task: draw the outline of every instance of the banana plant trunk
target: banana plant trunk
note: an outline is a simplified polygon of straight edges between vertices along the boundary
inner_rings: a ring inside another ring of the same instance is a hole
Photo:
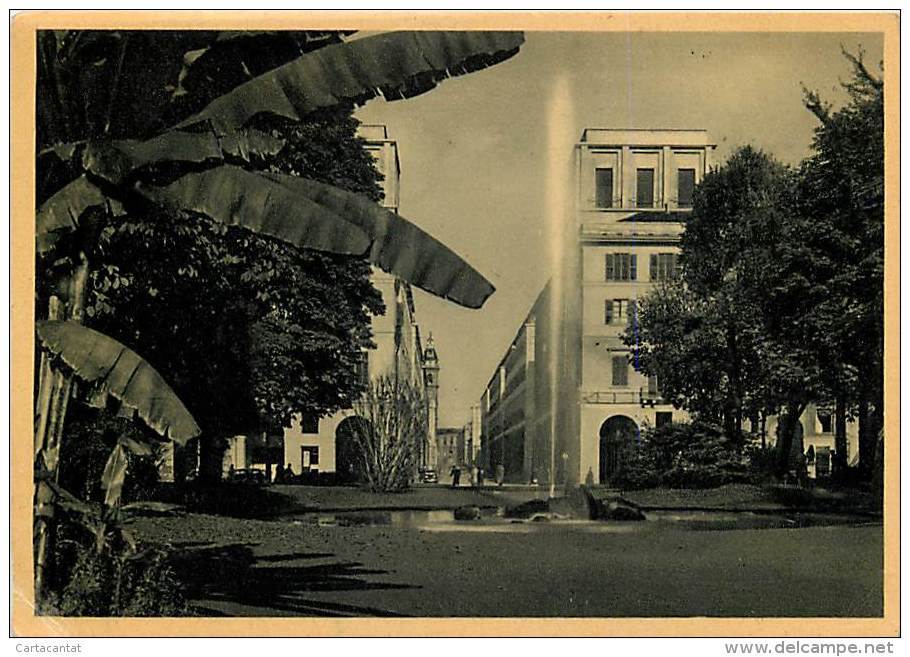
[[[38,393],[35,410],[34,465],[35,488],[33,537],[35,602],[42,599],[53,573],[54,511],[55,495],[50,484],[58,483],[60,453],[67,407],[73,386],[73,377],[53,364],[45,351],[40,358]],[[51,296],[48,307],[48,319],[55,320],[71,319],[81,323],[83,318],[85,295],[88,277],[88,262],[84,255],[80,254],[79,260],[63,287],[69,297],[69,304],[65,303],[56,296]]]

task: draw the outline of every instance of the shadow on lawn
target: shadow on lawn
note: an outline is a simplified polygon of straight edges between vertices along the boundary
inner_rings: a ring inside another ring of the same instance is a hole
[[[273,565],[333,557],[331,553],[302,552],[256,557],[251,549],[257,543],[241,543],[219,546],[201,546],[193,542],[178,544],[170,562],[184,587],[187,598],[193,600],[196,613],[205,616],[222,616],[245,615],[242,607],[264,608],[264,615],[328,616],[402,616],[397,613],[378,608],[313,599],[309,594],[315,592],[381,590],[415,588],[409,585],[371,581],[363,576],[384,575],[387,571],[364,568],[357,562],[304,565]],[[208,601],[218,604],[219,610],[209,608]],[[229,611],[233,605],[237,606],[236,614]]]

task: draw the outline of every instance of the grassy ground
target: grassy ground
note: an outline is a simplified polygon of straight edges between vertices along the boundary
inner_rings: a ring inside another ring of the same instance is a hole
[[[873,510],[872,498],[868,492],[854,489],[833,490],[819,487],[809,488],[799,488],[791,486],[760,486],[745,484],[732,484],[710,489],[652,489],[623,492],[625,497],[644,507],[685,509],[700,508],[731,509],[766,511],[794,508],[802,508],[823,511],[868,512]]]
[[[194,486],[168,500],[185,505],[189,511],[237,517],[261,518],[313,511],[380,510],[411,509],[419,510],[452,509],[462,506],[501,507],[514,505],[533,499],[547,499],[547,488],[520,486],[486,486],[478,491],[466,486],[455,489],[443,486],[420,486],[401,493],[373,493],[361,488],[338,486],[290,486],[278,485],[261,488],[243,485],[222,484],[217,486]],[[868,513],[872,508],[871,495],[855,490],[798,489],[794,487],[733,484],[713,489],[695,490],[654,489],[622,492],[623,496],[647,509],[699,509],[777,511],[797,508],[825,512]],[[614,494],[618,491],[596,489],[594,494]]]
[[[290,498],[295,511],[317,510],[328,511],[377,509],[453,509],[463,505],[496,506],[511,505],[539,497],[546,499],[546,489],[533,490],[487,487],[477,492],[466,486],[455,489],[439,486],[423,486],[399,493],[373,493],[365,489],[350,487],[281,486],[271,486],[268,490]]]
[[[658,523],[631,523],[603,532],[604,526],[535,523],[489,530],[479,526],[428,528],[376,526],[319,526],[284,520],[251,520],[191,514],[181,518],[145,518],[135,528],[148,539],[170,541],[178,551],[178,572],[202,615],[445,616],[880,616],[882,612],[882,529],[880,525],[819,527],[797,529],[702,531],[657,527]]]

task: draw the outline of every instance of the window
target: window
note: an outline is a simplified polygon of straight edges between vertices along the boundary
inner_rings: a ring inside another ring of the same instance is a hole
[[[315,414],[311,413],[304,413],[301,418],[301,429],[303,434],[318,434],[319,417]]]
[[[693,205],[693,200],[695,184],[695,169],[678,169],[678,193],[677,200],[679,208],[691,208]]]
[[[632,324],[636,321],[637,305],[635,299],[606,299],[604,303],[604,322],[606,325],[622,323],[624,319],[626,323]]]
[[[667,424],[672,423],[672,412],[656,412],[656,427],[661,427]]]
[[[819,409],[816,413],[819,424],[821,428],[821,433],[832,433],[832,414],[830,410]]]
[[[612,359],[612,386],[628,386],[628,362],[626,356],[614,356]]]
[[[660,254],[651,254],[649,264],[649,274],[650,280],[655,281],[668,280],[676,277],[677,261],[677,254],[673,253],[662,253]]]
[[[312,466],[318,466],[319,462],[319,446],[301,446],[301,463],[303,468],[307,469]]]
[[[613,168],[598,168],[595,170],[596,204],[596,208],[609,208],[613,207]]]
[[[606,254],[605,265],[605,280],[610,281],[614,281],[637,280],[637,258],[636,254],[618,253]]]
[[[654,168],[637,168],[636,187],[636,201],[637,207],[644,208],[650,208],[654,207]]]
[[[656,375],[648,376],[648,393],[649,397],[656,397],[658,394],[658,383]]]
[[[358,382],[365,388],[369,386],[369,379],[368,356],[367,352],[362,351],[355,355],[355,371]]]

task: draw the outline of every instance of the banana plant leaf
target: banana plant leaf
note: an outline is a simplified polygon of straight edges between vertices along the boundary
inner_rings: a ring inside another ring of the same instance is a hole
[[[327,209],[258,173],[250,172],[235,166],[225,165],[202,172],[184,175],[172,184],[164,186],[138,185],[137,190],[148,198],[173,210],[196,212],[228,225],[241,227],[261,235],[268,236],[296,246],[344,254],[361,256],[370,248],[371,239],[364,230]]]
[[[126,448],[122,445],[118,443],[113,449],[106,463],[101,479],[101,488],[106,491],[105,496],[104,505],[110,507],[119,506],[119,504],[128,466],[128,458]]]
[[[332,45],[310,52],[238,86],[217,98],[201,111],[178,124],[178,128],[206,121],[217,134],[228,134],[242,127],[257,114],[271,114],[299,121],[318,111],[359,105],[381,94],[388,100],[407,98],[430,91],[442,80],[493,66],[517,53],[524,39],[521,32],[475,32],[399,32],[383,34],[351,42]]]
[[[82,164],[84,169],[115,185],[121,185],[128,176],[143,167],[165,163],[186,163],[223,162],[227,158],[248,162],[255,157],[274,155],[286,145],[284,140],[257,130],[242,130],[218,137],[210,133],[196,133],[177,131],[168,132],[148,140],[120,140],[88,144],[82,156]]]
[[[494,286],[466,261],[444,244],[401,216],[384,208],[362,196],[333,186],[302,178],[269,173],[264,173],[264,177],[280,183],[298,195],[309,199],[363,229],[373,241],[368,257],[372,264],[423,290],[470,308],[479,308],[495,290]]]
[[[204,107],[215,98],[241,83],[288,62],[303,54],[341,41],[348,31],[304,31],[276,30],[266,31],[245,30],[219,32],[207,47],[185,53],[183,66],[179,73],[177,87],[174,91],[174,105],[172,114],[184,118]],[[187,112],[180,113],[189,108],[194,108]]]
[[[41,30],[37,34],[36,134],[39,150],[55,144],[107,138],[143,138],[159,130],[162,117],[172,107],[172,93],[187,52],[207,47],[217,39],[216,31],[189,30]]]
[[[187,174],[168,186],[158,187],[147,185],[139,188],[148,198],[173,207],[202,213],[218,221],[246,227],[300,245],[343,253],[366,254],[372,264],[426,291],[470,308],[479,308],[495,289],[484,277],[453,251],[412,223],[366,198],[331,186],[293,176],[273,173],[253,173],[227,165],[200,173]],[[342,251],[347,242],[340,235],[347,235],[351,228],[362,231],[367,237],[367,243]],[[291,219],[287,214],[293,210],[303,215],[302,219]],[[312,229],[320,239],[314,239],[308,234]]]
[[[62,237],[77,230],[86,211],[95,207],[105,207],[114,215],[123,214],[123,208],[118,202],[108,197],[83,174],[63,187],[41,205],[36,214],[36,245],[38,254],[43,254],[51,250]]]
[[[200,429],[191,415],[177,396],[153,367],[134,352],[110,337],[73,321],[40,320],[36,322],[36,332],[43,347],[56,356],[80,379],[105,390],[124,407],[131,409],[150,427],[163,437],[182,444],[199,435]]]

